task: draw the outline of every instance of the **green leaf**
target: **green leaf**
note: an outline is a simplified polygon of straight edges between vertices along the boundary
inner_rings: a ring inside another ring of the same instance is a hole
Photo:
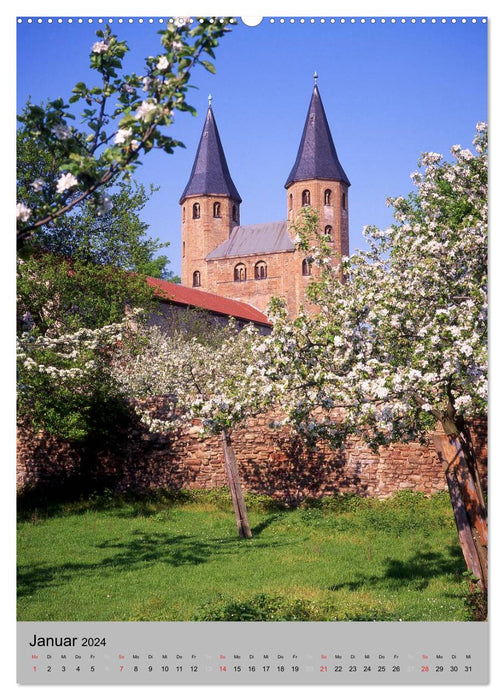
[[[201,60],[200,63],[204,66],[206,70],[214,74],[216,73],[216,69],[214,65],[210,62],[206,60]]]

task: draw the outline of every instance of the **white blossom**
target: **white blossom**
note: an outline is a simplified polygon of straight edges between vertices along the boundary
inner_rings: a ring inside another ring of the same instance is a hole
[[[169,62],[166,56],[162,55],[159,59],[157,65],[156,63],[156,68],[161,71],[163,71],[167,70],[169,66]]]
[[[132,129],[130,128],[120,128],[117,132],[114,139],[114,143],[119,145],[122,144],[132,136]]]
[[[102,40],[94,43],[92,47],[92,52],[98,54],[102,54],[107,52],[109,48],[109,44]]]
[[[42,190],[46,183],[45,182],[42,178],[38,178],[32,182],[30,186],[35,192],[39,192]]]
[[[157,105],[151,102],[147,101],[143,101],[141,105],[137,110],[135,116],[139,119],[145,121],[149,114],[157,108]]]
[[[64,173],[66,174],[61,175],[57,182],[57,192],[61,194],[70,189],[78,185],[78,180],[73,174],[69,173]]]
[[[16,208],[16,219],[25,222],[30,218],[32,211],[28,206],[23,203],[17,203]]]
[[[142,80],[142,87],[145,92],[149,91],[153,83],[153,79],[149,76],[145,76]]]

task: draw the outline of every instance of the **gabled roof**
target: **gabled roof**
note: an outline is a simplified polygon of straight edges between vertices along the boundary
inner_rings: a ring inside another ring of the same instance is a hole
[[[207,256],[206,260],[253,255],[258,255],[277,252],[294,251],[295,247],[288,233],[286,220],[278,222],[237,226],[232,229],[230,237]]]
[[[317,85],[315,85],[310,103],[296,160],[284,187],[288,188],[293,182],[315,179],[323,179],[341,181],[350,186],[350,183],[338,159],[320,95]]]
[[[270,327],[271,324],[263,313],[246,303],[233,300],[218,295],[151,277],[146,277],[147,284],[153,289],[155,296],[158,300],[183,306],[206,310],[219,315],[226,316]]]
[[[186,197],[197,195],[213,195],[228,196],[239,204],[242,200],[232,180],[227,164],[224,152],[211,106],[208,110],[197,152],[189,180],[179,202],[181,204]]]

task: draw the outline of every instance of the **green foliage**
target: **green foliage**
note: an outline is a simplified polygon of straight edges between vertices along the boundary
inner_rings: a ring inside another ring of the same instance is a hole
[[[20,331],[30,330],[33,334],[44,334],[50,332],[54,335],[74,331],[83,327],[92,329],[119,322],[125,317],[125,306],[149,309],[152,304],[152,293],[141,276],[131,274],[113,266],[107,266],[79,260],[68,260],[54,254],[34,254],[25,259],[19,258],[17,283],[18,305],[18,327]]]
[[[104,186],[102,197],[107,197],[107,205],[97,214],[97,207],[94,201],[87,200],[75,206],[67,215],[39,228],[30,240],[29,245],[25,244],[23,254],[25,258],[32,251],[50,252],[72,260],[113,266],[126,270],[161,278],[173,278],[173,274],[166,270],[169,261],[166,255],[155,257],[155,253],[166,245],[147,235],[148,227],[139,216],[152,195],[158,189],[151,185],[148,192],[145,186],[133,181],[122,183],[117,187]],[[17,200],[25,202],[32,208],[41,194],[33,189],[33,183],[38,180],[53,181],[60,168],[61,153],[56,149],[50,152],[42,148],[30,135],[24,126],[17,131]],[[50,196],[44,190],[42,196]]]
[[[42,430],[51,435],[80,444],[88,444],[98,442],[102,448],[106,447],[108,440],[116,434],[119,425],[125,421],[128,414],[122,397],[106,372],[101,367],[89,374],[84,384],[81,378],[59,383],[50,376],[36,371],[27,371],[21,366],[19,370],[18,417],[20,424],[31,427],[34,431]]]
[[[483,592],[476,586],[475,582],[471,581],[469,585],[470,591],[465,598],[465,601],[467,608],[470,621],[486,621],[488,618],[488,601],[487,594]],[[472,571],[467,573],[472,574]]]
[[[282,596],[260,593],[251,597],[237,600],[230,597],[218,596],[216,600],[205,604],[196,612],[195,621],[310,621],[327,619],[321,607],[308,600],[295,597],[291,599],[286,599]]]
[[[32,254],[26,260],[20,259],[18,266],[18,330],[22,351],[18,364],[18,419],[23,425],[67,439],[81,442],[100,439],[105,440],[118,429],[116,424],[124,419],[125,404],[108,369],[112,350],[107,344],[98,343],[96,347],[69,353],[62,359],[58,350],[36,344],[38,339],[56,339],[84,328],[99,329],[122,321],[128,300],[148,310],[151,303],[151,292],[142,279],[111,266],[103,266],[76,260],[72,263],[54,254]],[[53,374],[41,371],[39,367],[54,367]]]

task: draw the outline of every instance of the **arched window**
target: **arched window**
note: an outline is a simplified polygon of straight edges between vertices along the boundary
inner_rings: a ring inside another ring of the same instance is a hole
[[[324,205],[331,205],[331,194],[332,194],[330,189],[326,189],[324,193]]]
[[[342,194],[341,203],[341,205],[343,210],[346,210],[347,203],[346,194],[344,191]]]
[[[232,220],[236,222],[238,221],[238,209],[236,205],[234,204],[233,203],[232,210]]]
[[[264,261],[260,261],[255,264],[254,271],[254,275],[255,279],[266,279],[267,275],[267,265]]]
[[[213,205],[213,214],[214,218],[221,218],[221,206],[220,202],[215,202]]]
[[[330,242],[332,241],[332,237],[333,231],[332,226],[329,225],[325,227],[324,231],[326,238],[326,240]]]
[[[310,204],[310,191],[308,190],[304,190],[302,193],[302,206],[309,206]]]
[[[192,214],[192,218],[195,219],[199,219],[200,217],[200,204],[198,203],[194,203],[193,205]]]
[[[291,192],[289,195],[289,210],[292,210],[293,208],[293,195]]]
[[[237,282],[242,282],[246,281],[247,277],[246,266],[242,263],[240,263],[235,266],[234,271],[234,281]]]
[[[194,271],[193,274],[193,287],[197,287],[201,286],[201,279],[200,272],[198,271]]]
[[[310,276],[311,274],[311,259],[309,258],[305,258],[302,263],[302,275],[305,276]]]

